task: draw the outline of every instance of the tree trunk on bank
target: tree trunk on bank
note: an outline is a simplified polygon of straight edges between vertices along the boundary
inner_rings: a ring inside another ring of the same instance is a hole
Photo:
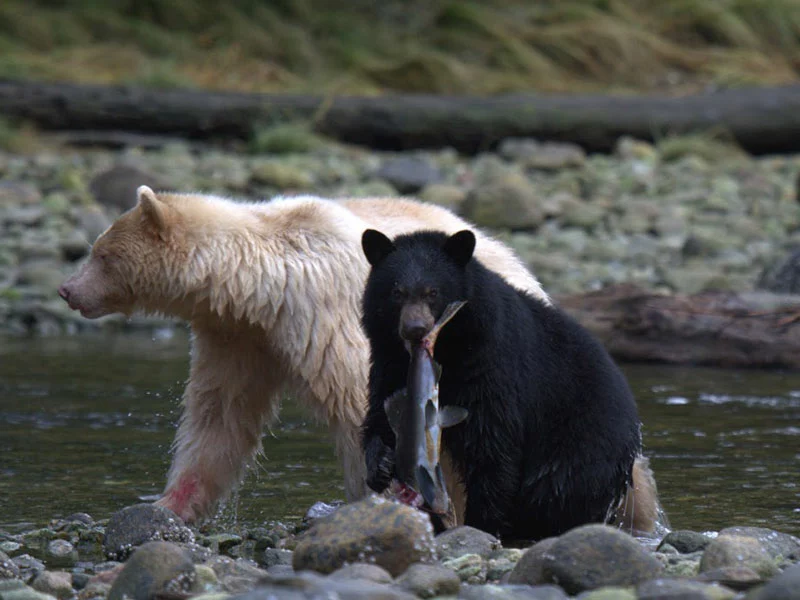
[[[394,95],[375,97],[330,97],[283,94],[250,94],[192,91],[161,91],[141,88],[0,81],[0,116],[27,119],[46,129],[131,131],[199,138],[249,138],[254,126],[296,120],[311,121],[318,132],[338,140],[383,150],[452,147],[467,154],[489,149],[499,141],[512,136],[574,142],[591,151],[610,151],[620,136],[627,135],[648,141],[662,135],[720,128],[728,130],[742,147],[753,154],[800,151],[800,86],[734,89],[714,93],[676,98],[645,96],[556,95],[521,94],[480,98],[421,95]]]
[[[694,295],[660,295],[629,285],[620,285],[592,293],[557,298],[558,305],[596,335],[615,358],[624,361],[651,362],[745,368],[746,367],[800,369],[800,296],[758,292],[739,294],[728,292],[710,292]]]

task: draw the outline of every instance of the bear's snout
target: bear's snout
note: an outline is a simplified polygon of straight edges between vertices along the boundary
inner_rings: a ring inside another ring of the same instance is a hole
[[[405,340],[411,342],[418,342],[430,331],[434,324],[435,320],[429,306],[424,303],[415,303],[404,306],[401,313],[399,332],[400,337]]]
[[[70,293],[70,289],[64,282],[58,289],[58,295],[69,304]]]

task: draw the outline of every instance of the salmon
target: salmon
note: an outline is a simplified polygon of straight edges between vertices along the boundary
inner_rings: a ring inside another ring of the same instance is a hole
[[[467,409],[455,406],[439,407],[438,396],[441,367],[433,358],[435,342],[441,330],[466,303],[455,302],[448,305],[440,318],[419,342],[407,342],[407,348],[410,354],[410,362],[406,388],[399,390],[384,401],[384,408],[390,425],[396,437],[395,456],[395,466],[396,480],[393,485],[393,489],[400,500],[415,506],[424,508],[437,515],[448,516],[451,512],[451,505],[444,479],[440,459],[442,429],[456,425],[467,417]]]

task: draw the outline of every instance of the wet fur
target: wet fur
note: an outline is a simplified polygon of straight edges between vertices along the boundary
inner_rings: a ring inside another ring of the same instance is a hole
[[[363,303],[363,324],[370,343],[372,361],[369,379],[369,407],[363,430],[368,483],[375,490],[384,488],[391,473],[391,449],[395,441],[382,406],[385,398],[406,384],[408,358],[397,332],[404,303],[392,300],[392,289],[397,285],[413,288],[439,288],[438,296],[428,304],[437,319],[448,302],[466,299],[468,303],[441,333],[434,356],[444,369],[440,385],[440,404],[464,406],[470,413],[465,423],[443,431],[443,442],[466,489],[465,523],[505,538],[541,538],[557,535],[577,525],[592,522],[622,522],[626,527],[652,531],[657,511],[654,483],[644,460],[634,462],[641,451],[640,425],[633,397],[622,374],[599,343],[565,313],[513,287],[473,259],[462,268],[463,249],[442,250],[449,238],[443,233],[424,232],[400,237],[394,242],[397,250],[376,261],[367,283]]]

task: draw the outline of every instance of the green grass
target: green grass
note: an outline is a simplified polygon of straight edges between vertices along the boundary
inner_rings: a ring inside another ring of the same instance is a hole
[[[777,84],[797,81],[800,70],[800,0],[396,0],[234,0],[225,4],[204,0],[70,0],[3,0],[0,4],[0,77],[107,83],[134,83],[158,87],[373,94],[387,92],[482,93],[553,91],[685,92],[709,85]]]

